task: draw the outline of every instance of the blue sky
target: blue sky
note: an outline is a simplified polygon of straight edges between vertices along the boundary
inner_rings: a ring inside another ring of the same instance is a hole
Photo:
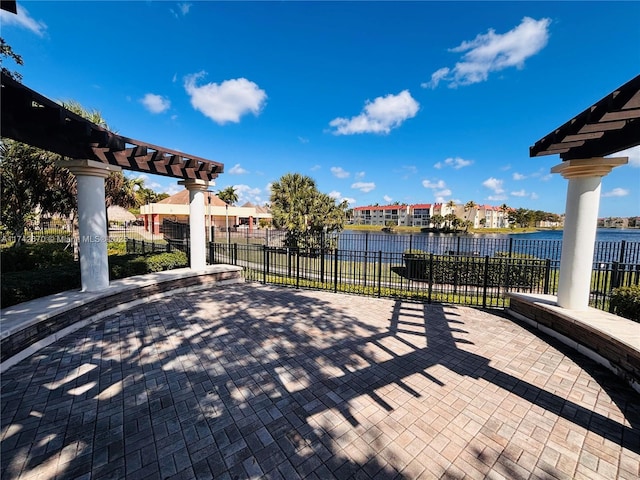
[[[564,212],[567,181],[548,171],[561,161],[558,156],[528,158],[530,145],[640,72],[640,2],[333,2],[124,2],[35,2],[18,0],[19,16],[2,13],[2,36],[24,60],[23,83],[54,100],[76,100],[89,109],[98,109],[114,131],[131,138],[225,163],[225,168],[212,190],[235,186],[242,202],[265,203],[269,198],[269,184],[286,173],[295,172],[314,177],[320,190],[355,206],[393,203],[430,203],[451,200]],[[630,162],[603,179],[600,216],[640,216],[640,155],[637,147],[630,154]],[[177,179],[147,175],[146,184],[158,191],[178,192]]]

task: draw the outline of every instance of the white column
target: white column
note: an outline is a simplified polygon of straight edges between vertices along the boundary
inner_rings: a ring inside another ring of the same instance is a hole
[[[606,175],[615,167],[627,163],[627,158],[593,158],[566,161],[552,168],[551,173],[559,173],[569,181],[567,194],[557,303],[561,307],[573,310],[587,310],[590,290],[593,260],[601,187],[601,178]]]
[[[204,193],[209,186],[209,182],[204,180],[195,179],[180,181],[179,184],[185,186],[189,192],[190,202],[189,216],[190,232],[190,268],[194,270],[201,270],[205,268],[206,264],[206,241]]]
[[[105,179],[111,172],[122,171],[120,167],[89,160],[72,160],[59,163],[60,165],[66,167],[77,177],[77,192],[79,231],[79,246],[82,292],[100,292],[109,287],[109,273],[107,247],[108,235],[105,201]]]

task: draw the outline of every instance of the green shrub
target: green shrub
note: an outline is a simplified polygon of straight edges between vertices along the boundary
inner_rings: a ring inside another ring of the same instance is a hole
[[[123,241],[119,242],[109,242],[107,246],[107,252],[109,256],[116,255],[126,255],[127,251],[127,248],[126,241]]]
[[[19,271],[5,272],[3,263],[3,270],[1,278],[1,290],[0,307],[3,308],[37,298],[68,290],[80,288],[81,284],[80,267],[78,262],[64,264]],[[143,256],[137,255],[118,255],[109,257],[110,279],[113,280],[143,274],[184,267],[188,266],[188,259],[184,252],[178,251],[171,253],[151,254]]]
[[[21,271],[2,273],[1,288],[1,297],[0,306],[3,308],[37,298],[67,290],[76,289],[81,287],[79,262],[69,264],[42,268],[29,271]]]
[[[186,254],[180,251],[169,253],[150,254],[142,256],[134,254],[110,257],[109,259],[110,271],[110,278],[113,279],[125,278],[130,276],[156,272],[184,267],[188,266],[188,260]]]
[[[613,290],[611,296],[611,305],[613,313],[619,316],[640,322],[640,285],[636,285],[634,286],[620,287]]]
[[[18,247],[4,248],[0,251],[0,263],[3,273],[25,271],[46,268],[54,266],[68,265],[74,263],[73,250],[69,244],[61,243],[35,243],[33,244],[23,244]]]

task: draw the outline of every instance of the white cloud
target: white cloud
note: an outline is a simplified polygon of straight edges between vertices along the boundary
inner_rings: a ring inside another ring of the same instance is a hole
[[[265,200],[261,197],[262,191],[260,188],[255,187],[251,187],[247,185],[243,184],[233,185],[235,191],[238,196],[238,200],[237,205],[242,205],[248,202],[250,202],[255,205],[264,204]]]
[[[504,192],[503,185],[503,180],[500,180],[493,177],[490,177],[490,178],[486,180],[481,184],[495,193],[497,194],[501,194]]]
[[[11,25],[15,25],[19,27],[25,28],[30,31],[41,37],[43,37],[48,26],[44,22],[33,19],[25,8],[19,4],[17,6],[17,15],[4,10],[0,10],[0,22],[3,26]]]
[[[602,197],[623,197],[629,195],[629,190],[621,188],[618,187],[608,192],[604,193],[601,194]]]
[[[452,195],[452,191],[451,190],[447,188],[440,191],[434,192],[434,195],[439,198],[448,197]]]
[[[309,143],[309,139],[301,136],[299,136],[297,137],[300,143],[305,144]]]
[[[169,109],[171,104],[170,100],[160,95],[153,94],[148,92],[140,101],[149,112],[156,114],[161,113]]]
[[[342,202],[345,201],[349,204],[353,204],[357,201],[353,198],[349,197],[343,197],[341,193],[342,192],[334,191],[336,190],[329,192],[328,196],[332,198],[338,202]]]
[[[523,180],[527,178],[526,175],[521,174],[516,172],[514,172],[512,176],[513,180],[520,181],[518,180]]]
[[[354,178],[357,179],[362,179],[367,174],[363,171],[355,173]]]
[[[520,190],[511,192],[511,195],[517,197],[525,197],[528,195],[526,191],[523,189]]]
[[[470,165],[474,162],[470,160],[465,160],[459,157],[450,157],[441,162],[437,162],[434,166],[435,168],[440,169],[446,166],[449,166],[455,169],[460,169]]]
[[[176,194],[185,189],[184,188],[183,186],[172,183],[172,184],[169,185],[164,187],[165,188],[158,193],[166,193],[170,195],[171,196]]]
[[[393,200],[392,197],[388,196],[389,195],[385,195],[384,194],[383,199],[386,203],[390,203]]]
[[[506,165],[500,168],[501,171],[507,171],[511,169],[511,165],[509,164]]]
[[[433,73],[429,82],[425,82],[421,84],[421,88],[428,88],[435,89],[442,80],[446,78],[450,71],[449,67],[444,67],[439,69]]]
[[[362,113],[350,119],[339,117],[332,120],[329,125],[335,128],[333,135],[346,135],[368,133],[388,134],[393,128],[397,128],[406,120],[413,117],[417,114],[419,107],[419,103],[413,98],[408,90],[404,90],[397,95],[390,94],[384,97],[378,97],[372,101],[367,100]]]
[[[446,184],[443,180],[437,180],[436,182],[432,182],[429,180],[423,180],[422,183],[423,187],[431,189],[441,189],[445,188]]]
[[[375,189],[376,187],[375,183],[373,182],[356,182],[351,185],[351,188],[360,190],[361,191],[365,193],[367,193]]]
[[[192,5],[193,4],[187,3],[178,3],[177,6],[177,10],[171,9],[170,10],[170,11],[177,19],[181,16],[186,16],[189,12]]]
[[[629,165],[636,168],[640,168],[640,146],[637,146],[621,151],[609,156],[610,157],[628,157]]]
[[[317,164],[313,166],[309,169],[312,171],[316,171],[322,168],[321,167],[321,166]]]
[[[486,198],[491,201],[502,201],[507,200],[508,196],[506,195],[499,194],[497,195],[491,195]]]
[[[346,171],[341,167],[331,167],[330,170],[333,175],[338,178],[345,179],[343,178],[348,178],[350,175],[350,173]]]
[[[455,53],[464,53],[460,61],[451,69],[444,67],[439,69],[432,74],[431,81],[423,84],[424,88],[434,88],[441,82],[447,82],[449,87],[463,86],[486,81],[490,72],[496,72],[512,67],[523,69],[525,60],[541,51],[547,44],[549,37],[549,26],[552,21],[548,18],[537,20],[525,16],[520,24],[506,33],[497,35],[493,29],[489,29],[486,34],[480,34],[470,41],[465,41],[457,47],[449,50]]]
[[[236,164],[226,173],[228,173],[232,175],[239,175],[248,173],[248,171],[240,166],[240,164]]]
[[[260,113],[265,104],[267,97],[266,93],[255,83],[243,78],[233,79],[224,81],[220,84],[210,83],[200,86],[196,86],[196,81],[204,76],[204,71],[185,77],[184,85],[186,92],[190,95],[192,106],[217,123],[223,125],[228,122],[239,123],[241,116],[252,112],[256,117]]]
[[[533,200],[537,200],[539,197],[539,195],[534,192],[532,192],[530,196],[531,199]]]

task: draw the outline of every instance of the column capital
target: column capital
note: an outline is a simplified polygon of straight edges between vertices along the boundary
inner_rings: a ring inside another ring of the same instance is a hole
[[[114,172],[119,172],[123,169],[118,166],[86,159],[75,159],[71,160],[64,160],[57,163],[60,166],[68,169],[75,175],[84,175],[101,177],[105,178]]]
[[[559,173],[566,179],[590,177],[603,177],[610,173],[613,168],[623,165],[628,163],[628,157],[618,157],[608,158],[597,157],[586,159],[577,159],[565,161],[551,168],[551,173]]]
[[[199,179],[187,179],[178,182],[178,184],[184,186],[187,190],[192,191],[206,191],[210,185],[210,181]]]

